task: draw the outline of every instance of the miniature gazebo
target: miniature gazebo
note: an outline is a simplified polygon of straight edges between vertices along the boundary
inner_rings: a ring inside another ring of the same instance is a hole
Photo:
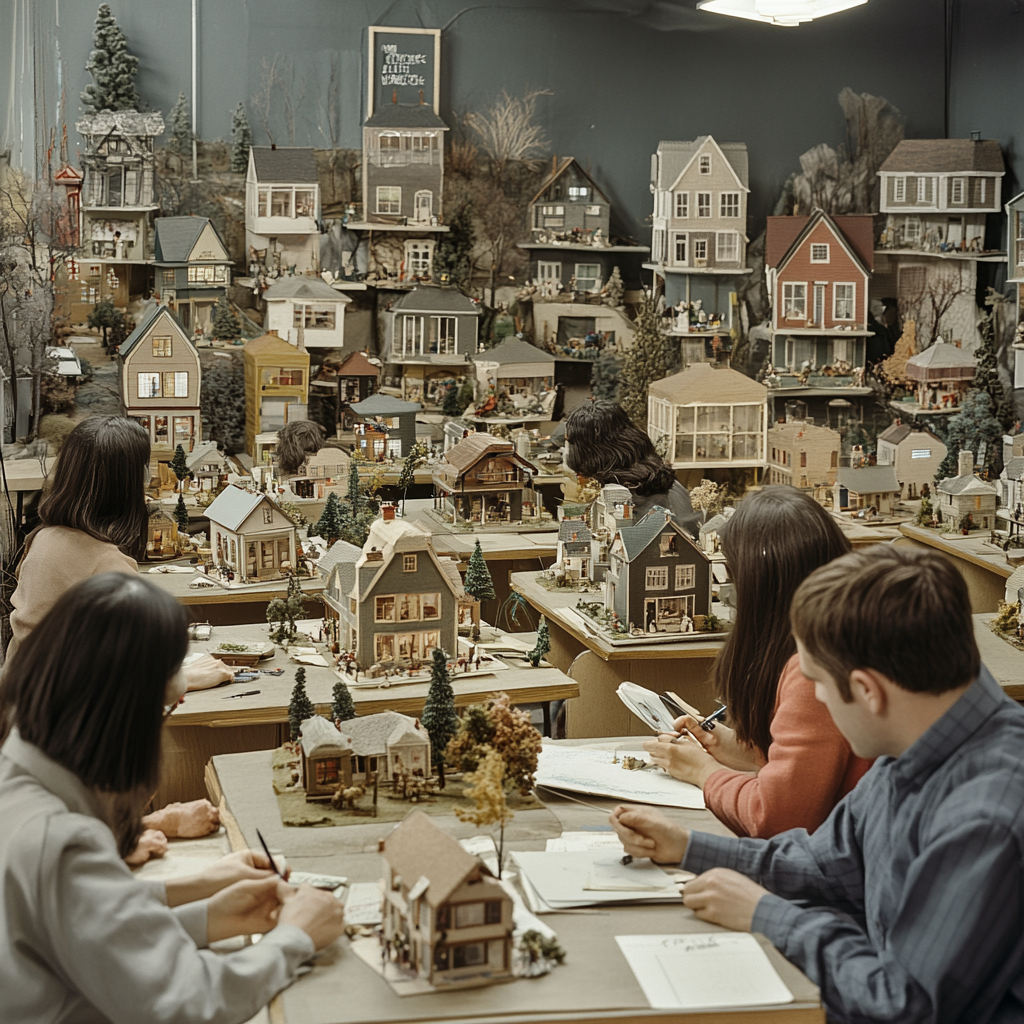
[[[958,407],[965,391],[976,376],[977,366],[975,358],[956,345],[945,343],[940,338],[926,350],[908,358],[906,365],[906,376],[916,383],[917,400],[923,411],[951,411]]]

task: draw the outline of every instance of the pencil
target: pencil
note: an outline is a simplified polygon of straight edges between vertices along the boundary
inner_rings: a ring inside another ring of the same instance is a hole
[[[271,867],[275,874],[276,874],[284,880],[284,877],[278,868],[272,855],[268,845],[265,840],[260,831],[256,828],[256,834],[263,849],[270,862]]]

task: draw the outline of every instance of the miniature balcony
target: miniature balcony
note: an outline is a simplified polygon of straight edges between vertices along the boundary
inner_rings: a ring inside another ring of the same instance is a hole
[[[298,235],[319,233],[315,218],[308,216],[289,217],[285,216],[257,216],[249,221],[247,226],[252,233],[263,236]]]

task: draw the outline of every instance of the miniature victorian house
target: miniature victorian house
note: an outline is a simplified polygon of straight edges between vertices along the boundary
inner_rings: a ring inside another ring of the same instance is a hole
[[[844,467],[838,470],[836,481],[832,489],[832,511],[874,510],[879,515],[889,515],[897,509],[900,500],[901,490],[894,468],[887,465],[877,465],[854,468]]]
[[[350,408],[357,418],[354,428],[357,448],[368,460],[377,461],[389,457],[404,458],[409,452],[416,440],[416,414],[423,408],[419,403],[409,402],[383,394],[376,394],[361,402],[351,404]]]
[[[246,402],[246,445],[248,454],[257,456],[257,442],[262,435],[273,434],[287,423],[307,419],[310,358],[309,353],[280,338],[275,331],[270,330],[265,335],[247,342],[243,350]]]
[[[311,349],[342,349],[344,345],[345,309],[352,300],[345,294],[336,290],[318,276],[302,275],[279,278],[262,294],[267,306],[265,325],[291,344],[298,345],[301,329],[304,346]]]
[[[981,480],[974,472],[974,452],[965,450],[958,455],[958,475],[944,479],[935,486],[938,497],[937,510],[942,523],[951,523],[955,530],[975,529],[990,530],[996,526],[996,509],[999,493],[997,488],[993,483]]]
[[[205,510],[210,523],[210,547],[216,565],[226,567],[237,574],[243,582],[283,578],[297,567],[297,540],[295,522],[268,495],[229,484]]]
[[[158,503],[154,502],[147,505],[147,522],[144,561],[156,561],[176,558],[180,555],[179,530],[176,520],[169,510]]]
[[[157,218],[155,225],[155,289],[159,294],[162,302],[174,310],[182,326],[193,334],[208,333],[211,325],[213,309],[218,300],[226,296],[231,282],[231,259],[226,246],[212,222],[207,218],[191,216]]]
[[[188,488],[201,491],[216,492],[227,483],[228,477],[233,470],[232,464],[224,453],[219,450],[216,442],[206,441],[195,445],[192,451],[185,457],[190,477]]]
[[[383,863],[383,940],[389,948],[401,950],[402,962],[412,973],[439,988],[488,984],[511,977],[512,962],[513,904],[510,896],[479,858],[469,853],[421,811],[413,811],[379,844]]]
[[[477,418],[497,418],[519,423],[549,421],[551,417],[556,397],[554,385],[555,356],[515,336],[507,339],[496,346],[472,357],[476,367],[477,389]]]
[[[935,434],[928,430],[916,429],[898,420],[877,437],[877,463],[881,466],[892,466],[901,487],[901,498],[915,499],[921,496],[922,490],[926,485],[930,491],[934,488],[936,474],[947,453],[947,447]]]
[[[1017,392],[1024,388],[1024,191],[1006,203],[1008,248],[1007,265],[1007,283],[1011,288],[1012,306],[1014,313],[1013,322],[1015,326],[1012,344],[1012,387]]]

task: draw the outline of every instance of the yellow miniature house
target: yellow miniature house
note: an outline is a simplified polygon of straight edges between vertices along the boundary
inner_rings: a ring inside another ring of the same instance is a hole
[[[274,330],[248,342],[243,351],[246,400],[246,450],[251,456],[256,456],[256,440],[258,435],[276,431],[289,422],[307,418],[310,359],[309,353],[294,346],[279,337]]]

